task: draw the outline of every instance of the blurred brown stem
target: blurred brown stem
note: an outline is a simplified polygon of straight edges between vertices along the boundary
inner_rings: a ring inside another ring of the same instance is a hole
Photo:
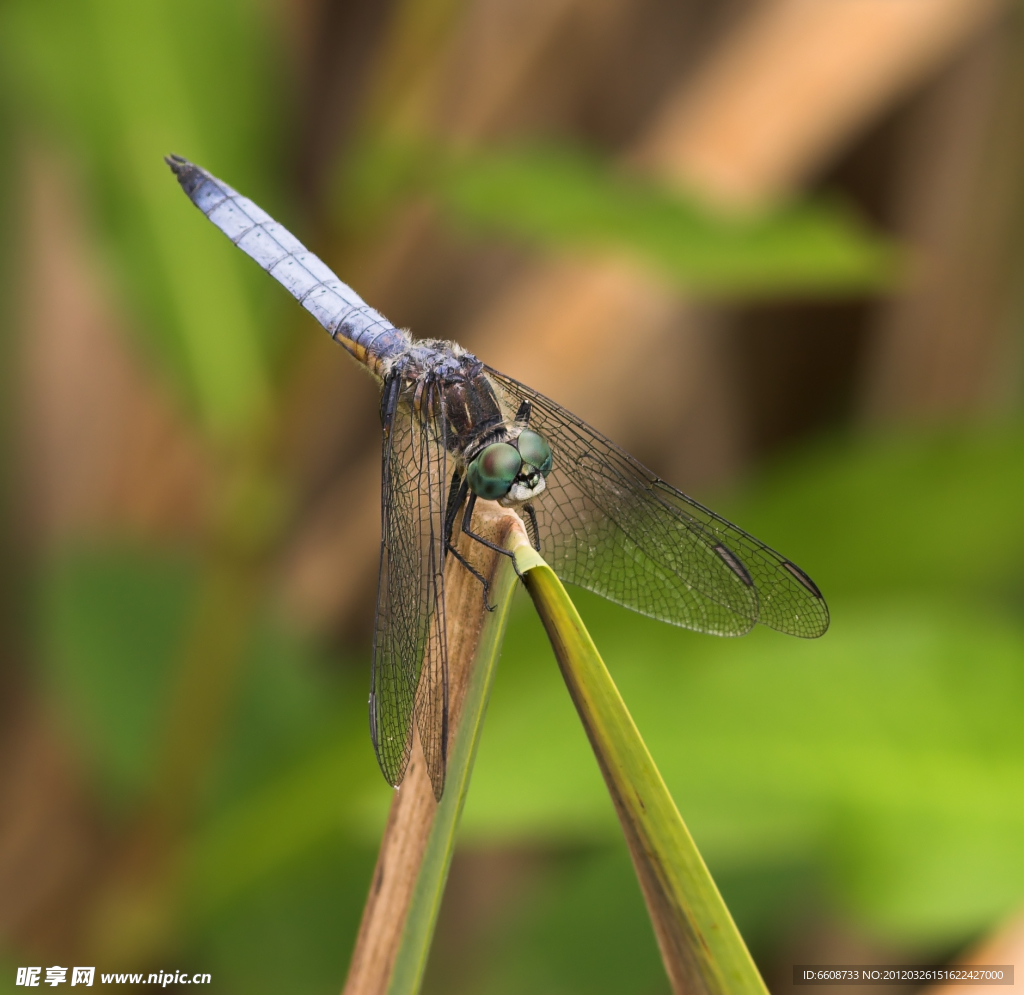
[[[416,992],[419,987],[453,851],[454,839],[475,754],[480,728],[515,577],[510,559],[462,536],[457,547],[489,581],[495,612],[487,615],[484,609],[480,582],[453,558],[449,558],[445,576],[449,669],[450,736],[447,784],[440,803],[436,803],[417,735],[405,780],[395,792],[343,995],[378,995]],[[508,550],[529,543],[522,522],[515,513],[489,502],[478,502],[473,529]]]

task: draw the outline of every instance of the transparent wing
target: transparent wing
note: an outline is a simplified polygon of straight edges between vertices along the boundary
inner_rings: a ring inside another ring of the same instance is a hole
[[[820,591],[799,567],[750,535],[664,482],[609,440],[551,400],[489,367],[487,373],[509,412],[516,412],[523,401],[531,402],[530,427],[547,439],[555,459],[546,490],[534,503],[541,551],[561,579],[592,591],[643,614],[684,627],[720,635],[742,635],[758,621],[780,631],[803,637],[818,637],[828,629],[829,613]]]
[[[414,715],[435,795],[439,800],[444,786],[447,746],[447,652],[445,627],[443,518],[448,482],[446,449],[443,443],[443,413],[437,393],[428,387],[427,408],[432,400],[440,416],[435,421],[414,413],[412,389],[393,380],[385,388],[384,402],[386,410],[382,484],[382,538],[370,699],[371,736],[381,769],[389,783],[399,785],[406,771],[412,746],[412,725]]]
[[[371,342],[379,333],[393,330],[391,323],[368,305],[323,262],[284,227],[254,203],[202,168],[178,156],[169,156],[166,161],[177,177],[182,188],[199,210],[237,246],[287,289],[323,326],[334,338]]]

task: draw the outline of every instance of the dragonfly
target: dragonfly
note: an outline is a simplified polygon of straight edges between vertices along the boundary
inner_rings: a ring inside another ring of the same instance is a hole
[[[744,635],[757,623],[798,637],[819,638],[829,626],[829,611],[819,588],[798,565],[662,480],[610,440],[552,400],[486,364],[453,341],[415,339],[372,308],[267,212],[197,165],[173,154],[165,159],[193,204],[238,247],[287,289],[350,355],[371,373],[381,386],[382,458],[382,530],[369,702],[371,740],[384,778],[397,788],[409,766],[415,724],[436,799],[443,795],[449,738],[448,667],[445,604],[445,569],[450,555],[479,579],[487,605],[487,582],[453,544],[459,532],[500,553],[513,555],[472,530],[477,500],[494,501],[521,514],[530,540],[562,581],[582,587],[639,613],[681,627],[722,636]]]

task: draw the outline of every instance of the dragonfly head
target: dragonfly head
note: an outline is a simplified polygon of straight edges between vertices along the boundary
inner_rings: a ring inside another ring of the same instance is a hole
[[[467,470],[467,478],[470,488],[478,497],[497,501],[505,507],[511,507],[529,500],[542,492],[545,487],[545,477],[551,471],[553,459],[550,447],[539,434],[524,429],[512,442],[498,442],[485,447],[470,463]]]

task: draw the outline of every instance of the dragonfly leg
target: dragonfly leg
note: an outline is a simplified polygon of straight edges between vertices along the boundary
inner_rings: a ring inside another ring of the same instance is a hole
[[[457,469],[453,474],[446,505],[443,536],[446,550],[451,549],[451,544],[457,513],[465,500],[468,489],[468,482],[462,478],[460,473]]]
[[[523,580],[523,575],[519,569],[513,552],[498,545],[471,531],[471,519],[477,496],[472,493],[468,500],[462,523],[462,532],[466,535],[485,546],[495,551],[511,558],[518,577]]]
[[[453,475],[447,502],[444,529],[445,553],[449,552],[482,584],[485,609],[493,611],[497,608],[489,603],[489,583],[458,551],[453,545],[452,540],[456,518],[468,492],[468,484],[457,470]]]
[[[536,513],[531,503],[525,503],[523,509],[527,515],[527,528],[531,544],[536,551],[540,553],[538,523],[537,525]]]
[[[463,566],[481,583],[483,590],[483,597],[485,609],[489,612],[495,611],[497,606],[489,604],[489,593],[490,587],[489,583],[483,575],[478,571],[462,556],[454,546],[449,545],[448,549]]]

